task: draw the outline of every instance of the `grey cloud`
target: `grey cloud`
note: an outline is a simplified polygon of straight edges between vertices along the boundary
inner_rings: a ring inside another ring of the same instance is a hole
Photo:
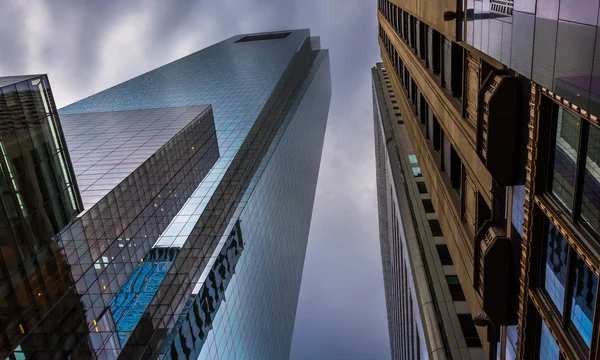
[[[0,75],[35,73],[48,73],[59,106],[63,106],[93,93],[239,33],[279,30],[285,28],[311,28],[312,33],[321,37],[322,46],[330,49],[333,94],[298,308],[291,359],[386,359],[390,358],[378,238],[375,187],[370,69],[379,58],[375,2],[360,0],[286,0],[156,1],[146,0],[124,1],[76,1],[58,0],[38,1],[14,0],[0,3]]]

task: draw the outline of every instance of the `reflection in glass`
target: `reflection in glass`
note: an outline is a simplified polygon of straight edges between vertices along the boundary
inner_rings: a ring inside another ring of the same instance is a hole
[[[576,255],[576,260],[573,268],[574,274],[573,294],[570,318],[571,324],[573,325],[588,347],[591,345],[592,327],[593,316],[596,299],[596,295],[598,283],[598,279],[595,275],[579,256],[580,255]]]
[[[554,170],[552,186],[552,193],[570,210],[572,209],[576,169],[577,154],[579,141],[580,118],[573,114],[559,107],[558,113],[554,165]]]
[[[565,286],[567,277],[567,261],[569,245],[567,241],[554,225],[550,221],[548,235],[546,241],[546,264],[544,284],[544,288],[552,300],[558,310],[562,315],[564,303]]]
[[[417,177],[423,176],[422,175],[420,167],[412,167],[412,171],[414,176]]]
[[[557,344],[546,324],[543,320],[542,323],[542,328],[540,346],[540,354],[539,358],[544,360],[559,359],[560,352]]]
[[[525,185],[520,186],[515,186],[514,185],[512,195],[513,193],[511,218],[512,224],[520,235],[523,237],[524,210],[525,196]]]
[[[513,360],[517,359],[516,350],[517,352],[518,325],[512,326],[507,326],[506,330],[507,334],[506,349],[506,360]]]
[[[581,215],[584,220],[589,224],[594,231],[600,233],[600,130],[594,126],[590,126],[590,130],[588,140],[585,175],[584,180]]]

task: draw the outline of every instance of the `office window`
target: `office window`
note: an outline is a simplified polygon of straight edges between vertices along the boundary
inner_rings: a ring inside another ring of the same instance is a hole
[[[412,164],[416,164],[418,163],[417,158],[415,154],[409,154],[408,157],[410,163]]]
[[[523,236],[524,211],[525,195],[525,185],[519,186],[513,186],[512,191],[512,205],[511,220],[512,224],[522,238]]]
[[[419,177],[423,175],[422,174],[420,167],[412,167],[412,172],[415,177]]]
[[[441,137],[442,131],[438,121],[437,120],[435,116],[433,118],[433,129],[432,133],[433,137],[433,142],[434,150],[435,150],[439,151],[441,147]]]
[[[576,171],[576,162],[579,145],[579,136],[581,125],[581,118],[569,111],[565,110],[561,107],[557,106],[556,131],[556,140],[554,150],[554,169],[552,185],[552,192],[565,206],[570,212],[573,207],[573,201]]]
[[[583,191],[581,213],[582,217],[587,223],[596,233],[600,233],[600,129],[594,126],[590,126],[587,148],[585,167],[585,173],[583,185]]]
[[[428,34],[428,27],[425,23],[421,22],[420,21],[419,36],[419,40],[420,58],[425,61],[426,61],[426,66],[427,68],[428,50],[427,42]]]
[[[442,132],[442,171],[446,172],[447,175],[450,175],[451,167],[451,161],[452,147],[449,141],[447,136]]]
[[[567,277],[567,262],[569,246],[567,241],[554,225],[552,222],[549,222],[548,234],[545,240],[546,261],[545,264],[545,276],[543,282],[544,288],[558,310],[562,315],[564,304],[564,296]]]
[[[482,347],[478,334],[470,314],[457,314],[463,335],[464,335],[467,347]]]
[[[431,29],[432,33],[431,61],[432,65],[431,66],[432,70],[435,75],[440,75],[442,70],[443,58],[443,43],[441,34],[435,30]]]
[[[447,284],[448,284],[453,301],[464,301],[466,300],[459,281],[458,277],[455,275],[446,275]]]
[[[435,211],[431,200],[429,199],[423,199],[422,202],[426,213],[435,213]]]
[[[433,236],[443,236],[442,230],[438,221],[439,220],[434,219],[430,219],[429,222],[430,227]]]
[[[442,47],[443,45],[443,70],[442,85],[451,91],[452,91],[452,73],[453,69],[452,64],[452,43],[449,39],[443,38]]]
[[[462,172],[462,162],[458,154],[452,145],[450,148],[451,155],[450,153],[450,175],[451,185],[453,189],[459,190],[461,186]]]
[[[420,108],[419,115],[421,122],[421,124],[426,124],[426,122],[428,115],[428,111],[429,111],[427,102],[426,101],[422,94],[420,94]]]
[[[596,295],[598,284],[598,279],[591,270],[579,256],[578,254],[575,254],[575,259],[573,267],[574,275],[574,280],[571,286],[573,292],[573,296],[571,302],[570,323],[575,328],[576,332],[583,340],[589,349],[591,342],[594,310],[596,302]]]
[[[427,193],[427,189],[425,183],[422,181],[417,181],[417,186],[420,194],[425,194]]]
[[[542,328],[540,340],[540,355],[539,359],[548,360],[559,360],[560,351],[558,346],[550,331],[547,326],[545,322],[542,321]]]
[[[447,246],[445,245],[436,245],[436,248],[442,265],[453,265],[453,263]]]

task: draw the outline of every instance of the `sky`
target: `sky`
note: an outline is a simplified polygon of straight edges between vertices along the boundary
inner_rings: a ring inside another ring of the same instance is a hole
[[[380,58],[377,41],[376,0],[246,0],[190,1],[134,0],[130,1],[2,0],[0,6],[0,76],[40,73],[48,74],[57,106],[61,107],[237,34],[310,27],[312,35],[321,36],[321,46],[330,50],[332,98],[299,300],[291,352],[291,360],[314,359],[389,359],[390,355],[378,235],[370,69]]]

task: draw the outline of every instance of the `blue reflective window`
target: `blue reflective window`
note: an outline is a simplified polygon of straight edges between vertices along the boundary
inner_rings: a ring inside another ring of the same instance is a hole
[[[559,348],[555,340],[549,330],[545,322],[542,321],[542,328],[540,346],[540,354],[539,359],[550,360],[554,359],[558,360],[560,353]]]
[[[418,163],[417,158],[415,154],[409,154],[408,157],[410,163],[412,164],[416,164]]]
[[[517,347],[518,330],[518,326],[516,325],[514,326],[509,326],[505,329],[507,329],[506,353],[506,360],[513,360],[517,359],[516,353]]]
[[[512,223],[522,238],[523,236],[524,210],[525,196],[525,186],[514,186],[513,191],[512,210],[511,217]]]
[[[593,315],[596,299],[596,295],[598,283],[598,279],[595,275],[580,257],[576,254],[576,259],[573,270],[574,272],[573,295],[571,307],[570,321],[589,348],[591,343]]]
[[[567,275],[567,262],[569,245],[567,241],[554,225],[551,221],[549,225],[548,235],[546,239],[546,258],[545,271],[544,288],[556,306],[559,312],[562,314],[564,303],[564,298]]]
[[[422,173],[420,167],[412,167],[412,171],[414,176],[417,177],[422,176]]]

